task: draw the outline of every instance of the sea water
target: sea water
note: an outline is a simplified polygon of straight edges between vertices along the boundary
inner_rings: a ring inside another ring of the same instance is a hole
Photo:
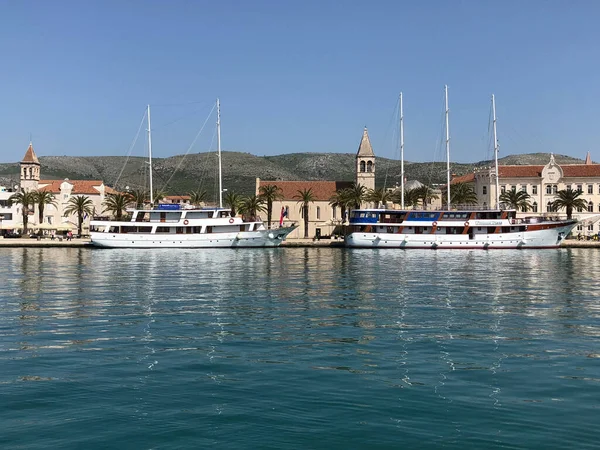
[[[597,426],[600,422],[600,252],[593,249],[526,251],[425,251],[300,248],[218,250],[114,250],[17,248],[0,250],[0,448],[31,449],[184,449],[217,448],[221,449],[474,448],[598,448]]]

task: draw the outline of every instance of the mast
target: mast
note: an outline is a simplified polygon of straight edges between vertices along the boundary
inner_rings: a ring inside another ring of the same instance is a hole
[[[493,122],[494,148],[495,173],[495,202],[496,200],[495,208],[499,208],[499,181],[498,158],[498,153],[499,149],[497,137],[496,119],[495,96],[496,95],[492,94],[492,100]]]
[[[222,208],[223,206],[222,195],[223,191],[222,186],[222,170],[221,147],[221,141],[220,118],[220,101],[217,97],[217,138],[218,160],[218,166],[219,188],[219,207]]]
[[[153,180],[152,157],[152,152],[151,129],[151,123],[150,106],[148,103],[147,108],[148,141],[149,165],[149,181],[150,199],[151,207],[153,207]]]
[[[449,86],[445,85],[445,117],[446,139],[446,149],[447,171],[447,208],[450,209],[450,201],[451,197],[450,192],[450,146],[449,123],[449,119],[448,96],[448,87]]]
[[[403,114],[403,95],[400,91],[399,103],[400,121],[400,145],[401,167],[401,209],[405,209],[404,189],[405,191],[404,184],[404,137]]]

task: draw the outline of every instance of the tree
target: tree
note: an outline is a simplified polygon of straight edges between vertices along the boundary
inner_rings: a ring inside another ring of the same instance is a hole
[[[136,210],[137,209],[143,209],[144,207],[145,202],[149,199],[147,191],[146,191],[142,189],[137,189],[129,193],[131,200],[135,205]]]
[[[280,188],[275,185],[264,185],[259,188],[259,197],[265,201],[267,205],[268,227],[270,230],[271,226],[272,211],[273,202],[279,200],[283,199],[281,188]]]
[[[587,204],[585,200],[581,198],[579,198],[582,192],[578,190],[565,189],[567,190],[561,190],[556,193],[557,197],[552,204],[552,208],[557,211],[558,210],[564,208],[566,209],[567,219],[572,219],[573,208],[581,208],[583,209],[587,207]]]
[[[387,202],[391,201],[392,197],[392,193],[389,190],[382,188],[378,189],[368,189],[364,197],[365,200],[371,202],[375,203],[378,207],[382,204],[384,208]]]
[[[457,206],[462,205],[476,205],[478,202],[477,194],[475,192],[471,184],[463,182],[458,182],[460,183],[450,184],[450,199],[451,205]],[[444,199],[447,199],[447,191],[448,190],[444,189]]]
[[[94,206],[92,201],[89,197],[82,195],[78,195],[70,198],[65,209],[63,213],[64,217],[68,217],[69,215],[76,214],[78,219],[78,233],[80,237],[82,234],[82,226],[85,214],[92,215],[94,214]]]
[[[404,200],[405,208],[409,206],[413,208],[417,208],[420,200],[418,188],[409,189],[404,191]],[[402,204],[402,200],[401,195],[402,191],[399,189],[392,194],[392,201],[397,204]]]
[[[418,200],[422,202],[423,209],[426,209],[427,203],[431,200],[440,198],[439,196],[433,192],[431,188],[425,185],[415,188]]]
[[[257,213],[260,212],[265,211],[264,202],[259,196],[253,195],[254,196],[247,197],[242,200],[240,208],[240,212],[244,215],[248,217],[253,221],[256,220]]]
[[[105,207],[104,212],[109,212],[113,214],[117,220],[121,220],[124,212],[126,211],[126,207],[132,202],[132,198],[129,194],[125,193],[112,193],[107,195],[105,201],[104,199],[103,206]]]
[[[333,208],[340,207],[342,214],[342,220],[344,220],[346,216],[349,205],[349,195],[345,189],[339,189],[329,198],[329,203]]]
[[[44,191],[38,190],[33,192],[35,198],[35,202],[38,206],[38,219],[39,224],[43,224],[44,210],[46,205],[52,205],[56,206],[56,201],[54,195],[48,191]]]
[[[14,204],[18,204],[22,205],[23,232],[23,235],[26,235],[28,230],[28,218],[29,212],[35,203],[36,199],[35,192],[20,192],[12,195],[8,200],[10,205]]]
[[[240,195],[232,191],[227,191],[224,200],[224,204],[231,209],[231,214],[234,218],[242,205],[242,199]]]
[[[314,202],[315,200],[315,196],[311,188],[300,190],[298,190],[296,195],[292,198],[299,200],[296,202],[301,204],[300,210],[302,214],[304,221],[304,238],[308,238],[309,220],[309,203]]]
[[[154,189],[153,192],[153,205],[151,206],[154,206],[164,199],[166,195],[166,192],[162,190],[156,189]]]
[[[529,200],[531,198],[529,194],[525,192],[521,191],[517,191],[514,189],[504,191],[499,197],[500,202],[507,204],[510,208],[520,210],[524,212],[531,210],[532,206]]]
[[[207,193],[207,191],[203,190],[201,191],[191,191],[189,195],[190,195],[190,202],[192,205],[199,206],[206,201]]]

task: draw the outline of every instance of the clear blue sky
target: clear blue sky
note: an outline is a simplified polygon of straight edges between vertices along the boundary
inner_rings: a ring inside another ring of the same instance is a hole
[[[377,155],[397,158],[394,112],[400,90],[404,93],[405,129],[405,156],[408,161],[439,160],[444,83],[450,87],[451,160],[467,162],[488,158],[488,123],[491,93],[496,93],[501,156],[515,153],[552,152],[584,158],[587,151],[600,161],[599,133],[600,5],[599,1],[513,0],[498,2],[474,0],[436,1],[291,1],[110,0],[62,1],[0,0],[0,162],[20,161],[32,133],[37,155],[126,155],[148,102],[152,105],[154,154],[161,157],[185,153],[218,95],[222,102],[222,149],[268,155],[296,152],[356,152],[365,124]],[[212,124],[192,151],[206,151],[211,143]]]

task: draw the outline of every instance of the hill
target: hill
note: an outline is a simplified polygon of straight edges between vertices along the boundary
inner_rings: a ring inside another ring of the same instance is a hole
[[[355,172],[355,155],[346,153],[298,153],[261,157],[239,152],[223,152],[222,162],[223,172],[223,188],[247,195],[254,192],[255,181],[257,177],[268,180],[326,180],[353,181]],[[126,185],[135,190],[147,186],[148,165],[144,157],[93,157],[46,156],[40,158],[42,179],[101,179],[105,184],[124,190]],[[213,198],[218,189],[217,157],[214,152],[154,159],[154,186],[171,194],[186,194],[193,190],[207,190]],[[404,162],[407,180],[418,180],[426,184],[446,183],[446,163],[430,162],[422,163]],[[377,157],[376,183],[378,187],[400,184],[400,161]],[[505,165],[545,165],[550,159],[548,152],[506,156],[498,161]],[[11,186],[19,182],[19,163],[0,164],[0,185]],[[452,174],[459,176],[471,172],[477,167],[493,165],[491,161],[481,161],[470,164],[451,163]],[[558,164],[582,164],[583,160],[561,155],[554,155]]]

